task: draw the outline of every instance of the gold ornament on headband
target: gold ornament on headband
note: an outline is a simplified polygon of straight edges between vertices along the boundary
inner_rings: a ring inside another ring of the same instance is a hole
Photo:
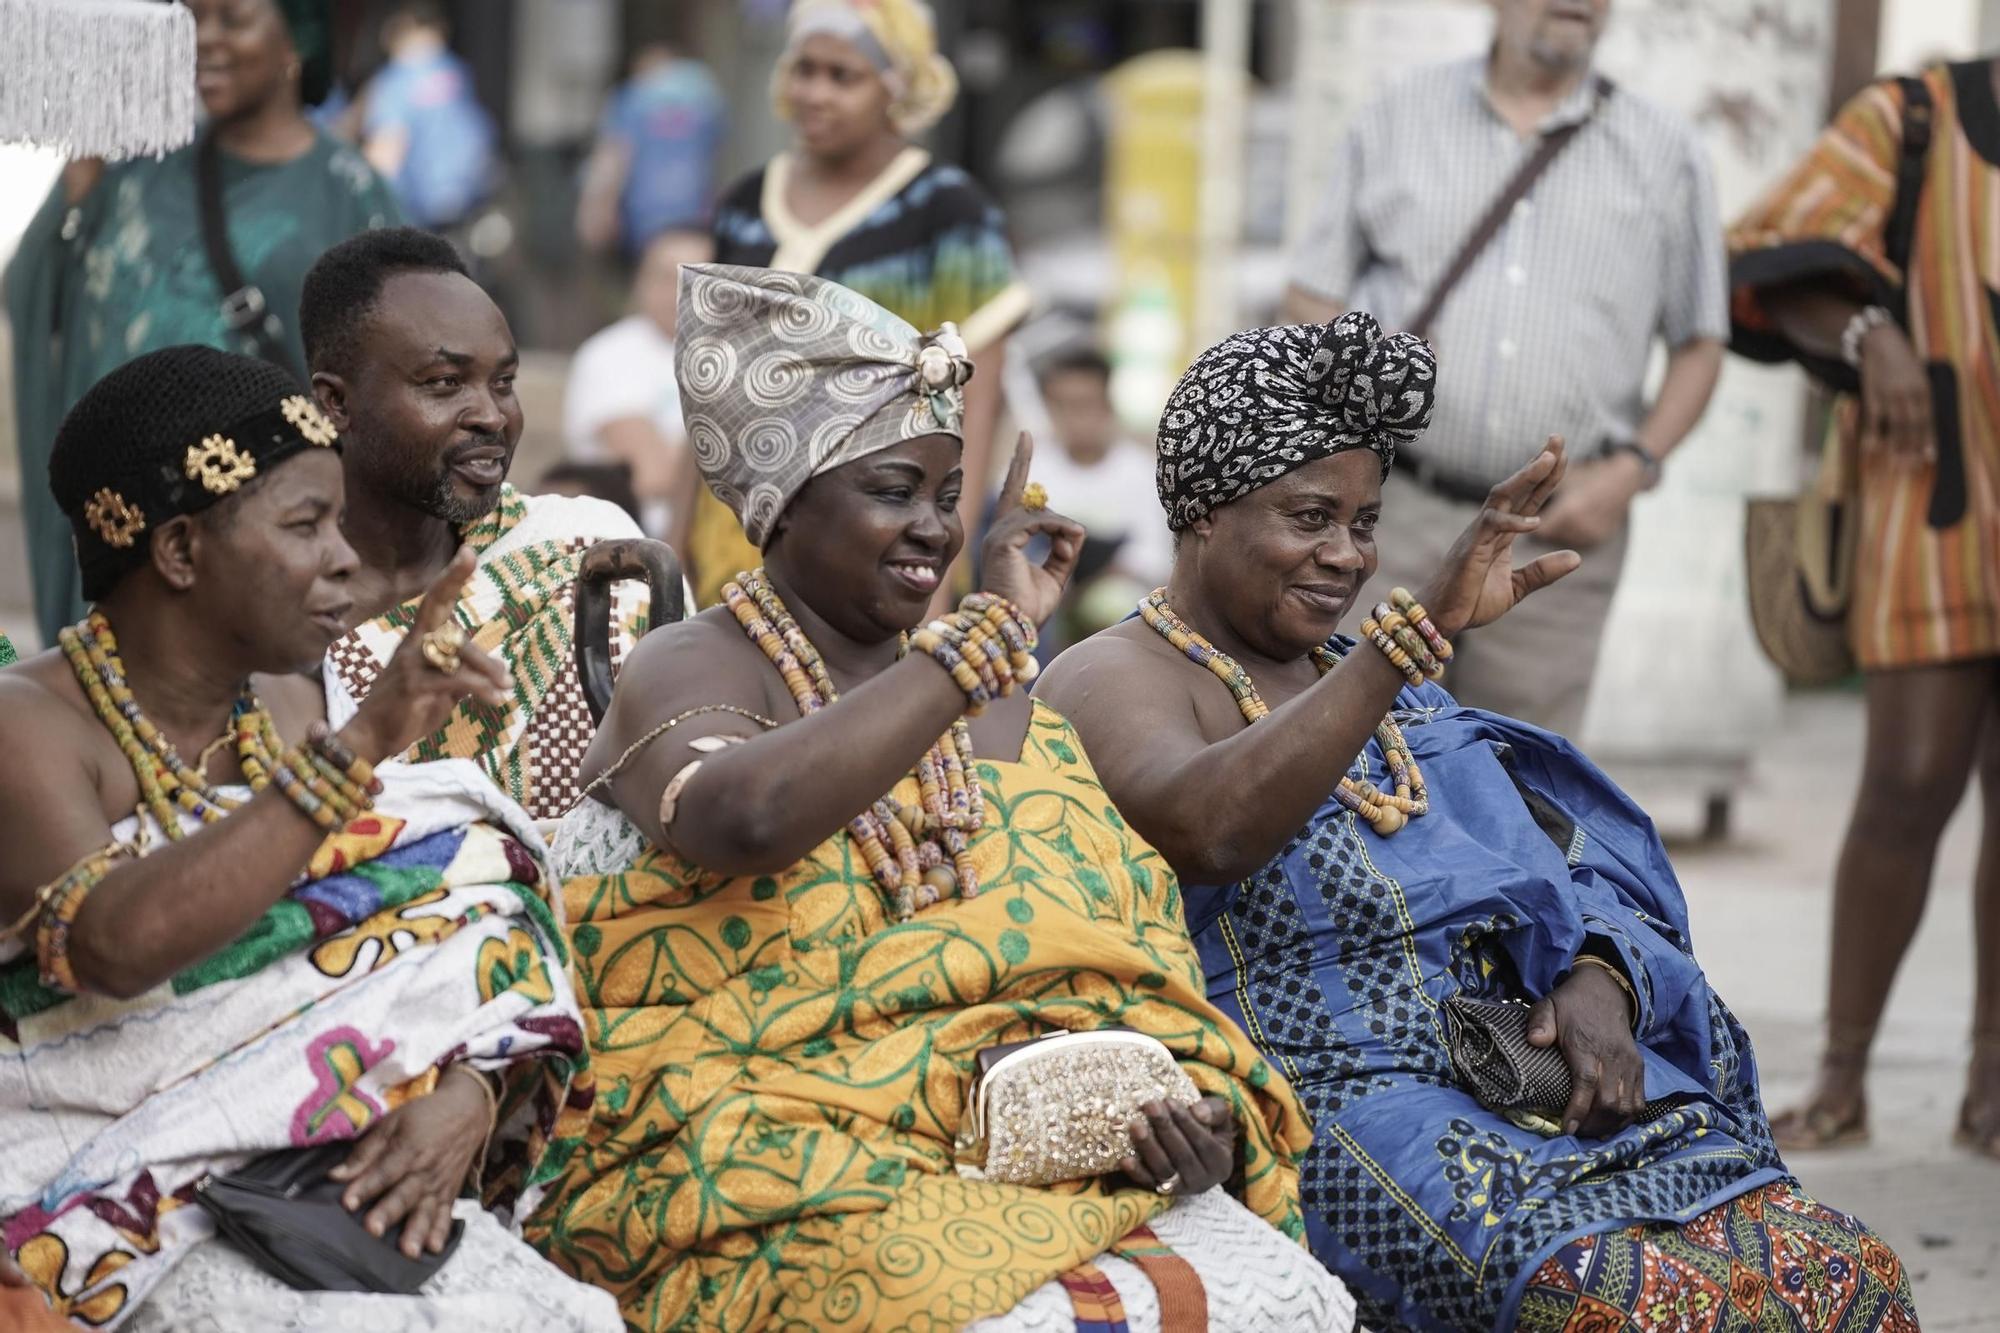
[[[110,488],[101,488],[85,505],[84,512],[87,523],[107,545],[119,549],[129,548],[146,525],[143,513]]]
[[[312,400],[304,395],[293,395],[282,401],[281,410],[285,418],[309,444],[322,447],[331,446],[338,438],[338,431]]]
[[[189,448],[184,465],[185,476],[199,481],[206,490],[220,497],[238,489],[242,483],[255,477],[256,469],[253,459],[239,450],[232,438],[211,434],[199,444]]]

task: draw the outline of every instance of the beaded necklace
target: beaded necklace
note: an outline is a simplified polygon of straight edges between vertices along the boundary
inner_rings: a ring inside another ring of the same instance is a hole
[[[142,712],[132,694],[110,624],[100,611],[93,610],[82,624],[59,631],[59,642],[83,689],[130,764],[141,791],[140,813],[150,813],[170,841],[184,838],[178,812],[192,814],[204,824],[215,823],[240,804],[213,791],[200,768],[188,766],[172,744]],[[281,748],[271,718],[246,683],[232,711],[230,725],[246,784],[258,791],[269,782],[274,756]]]
[[[1341,803],[1364,818],[1379,835],[1388,836],[1403,827],[1408,819],[1424,816],[1429,811],[1427,789],[1399,725],[1386,716],[1374,733],[1385,757],[1393,793],[1381,791],[1364,778],[1342,777],[1334,794]],[[1137,607],[1143,621],[1192,661],[1210,670],[1228,687],[1247,723],[1254,724],[1270,713],[1246,670],[1182,621],[1170,607],[1163,588],[1154,590]],[[1323,644],[1312,649],[1311,656],[1321,676],[1337,665],[1341,656]]]
[[[848,828],[874,878],[891,896],[897,921],[904,921],[954,891],[964,898],[976,897],[980,887],[968,853],[969,838],[984,826],[984,799],[972,767],[975,758],[967,722],[960,717],[917,763],[920,803],[911,806],[886,795],[850,821]],[[839,696],[823,661],[759,568],[723,585],[723,600],[742,627],[779,672],[804,717],[830,704]]]

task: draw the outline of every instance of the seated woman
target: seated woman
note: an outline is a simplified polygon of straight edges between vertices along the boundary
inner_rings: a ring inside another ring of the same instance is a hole
[[[1071,521],[1021,503],[1030,445],[1018,451],[984,559],[985,592],[913,636],[960,545],[962,387],[971,367],[950,328],[929,337],[835,283],[754,268],[683,268],[679,376],[694,448],[712,491],[738,514],[766,564],[728,584],[725,604],[647,637],[626,667],[586,768],[616,806],[584,803],[556,839],[599,1094],[594,1111],[557,1127],[562,1168],[528,1234],[568,1271],[617,1292],[628,1323],[644,1329],[1075,1327],[1076,1313],[1142,1328],[1181,1327],[1205,1309],[1213,1328],[1347,1328],[1346,1295],[1298,1243],[1295,1164],[1309,1131],[1289,1090],[1204,999],[1173,876],[1113,811],[1067,725],[1011,687],[1028,675],[1037,622],[1055,607],[1083,536]],[[1206,1097],[1191,1106],[1147,1102],[1122,1170],[1039,1189],[959,1175],[957,1145],[976,1062],[983,1049],[1049,1032],[1123,1026],[1160,1039]],[[1052,539],[1046,567],[1022,555],[1033,534]]]
[[[1434,682],[1454,634],[1491,621],[1579,563],[1568,551],[1514,569],[1509,550],[1565,474],[1560,440],[1497,489],[1414,607],[1372,609],[1359,647],[1334,633],[1376,566],[1376,518],[1393,451],[1428,424],[1436,369],[1427,346],[1352,312],[1329,325],[1251,330],[1207,350],[1186,373],[1166,408],[1160,433],[1159,493],[1179,542],[1172,579],[1128,620],[1059,657],[1038,688],[1081,732],[1119,809],[1179,873],[1213,1002],[1239,1021],[1297,1089],[1317,1124],[1301,1187],[1311,1247],[1353,1289],[1368,1324],[1423,1329],[1915,1329],[1908,1279],[1896,1256],[1860,1223],[1807,1199],[1773,1150],[1748,1041],[1691,956],[1684,898],[1647,818],[1560,737],[1454,704]],[[1450,1001],[1458,996],[1528,1000],[1526,1043],[1559,1050],[1571,1073],[1569,1102],[1504,1116],[1481,1105],[1454,1070]]]
[[[370,768],[436,727],[461,698],[504,699],[505,671],[467,645],[445,617],[471,567],[461,558],[430,590],[413,633],[359,712],[309,674],[344,627],[356,557],[340,533],[343,478],[332,430],[290,377],[264,362],[196,346],[151,352],[104,377],[70,412],[53,446],[52,490],[72,524],[91,613],[51,650],[0,670],[0,753],[35,757],[0,769],[0,1070],[0,1235],[11,1258],[0,1279],[17,1314],[24,1276],[59,1315],[90,1325],[141,1329],[326,1327],[619,1330],[611,1297],[563,1279],[500,1220],[535,1203],[538,1158],[585,1050],[532,825],[467,762]],[[294,1289],[217,1235],[207,1182],[266,1154],[323,1147],[340,1160],[320,1175],[382,1248],[351,1234],[370,1266],[448,1255],[414,1295]],[[454,1201],[470,1178],[502,1216]]]

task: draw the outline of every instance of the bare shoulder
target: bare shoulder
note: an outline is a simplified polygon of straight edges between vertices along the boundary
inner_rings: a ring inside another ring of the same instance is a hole
[[[0,670],[0,740],[45,743],[61,741],[67,750],[97,725],[89,703],[67,661],[55,649],[37,654]]]
[[[725,699],[736,702],[739,695],[762,698],[764,671],[749,669],[767,665],[762,653],[748,639],[729,611],[718,607],[644,635],[627,658],[620,673],[617,692],[679,697],[693,692],[723,690]]]
[[[1136,620],[1115,625],[1067,649],[1043,672],[1035,688],[1036,696],[1077,725],[1128,724],[1142,716],[1150,720],[1186,712],[1175,704],[1191,698],[1181,657],[1149,627]]]
[[[123,771],[122,761],[108,731],[100,724],[66,663],[59,654],[50,651],[0,670],[0,752],[20,758],[0,767],[0,844],[9,850],[0,861],[0,906],[14,916],[36,885],[47,882],[83,854],[110,841],[103,786],[114,770]]]

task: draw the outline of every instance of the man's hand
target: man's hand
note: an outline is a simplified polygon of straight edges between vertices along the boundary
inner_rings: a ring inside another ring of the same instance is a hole
[[[1592,549],[1615,537],[1628,520],[1631,501],[1645,489],[1646,476],[1641,461],[1627,452],[1622,451],[1576,466],[1548,504],[1537,536],[1550,544],[1582,551]]]
[[[1573,1077],[1573,1093],[1562,1119],[1564,1133],[1606,1138],[1633,1121],[1645,1104],[1644,1065],[1632,1033],[1630,1003],[1616,981],[1597,966],[1579,966],[1531,1011],[1526,1040],[1538,1048],[1559,1045]]]

